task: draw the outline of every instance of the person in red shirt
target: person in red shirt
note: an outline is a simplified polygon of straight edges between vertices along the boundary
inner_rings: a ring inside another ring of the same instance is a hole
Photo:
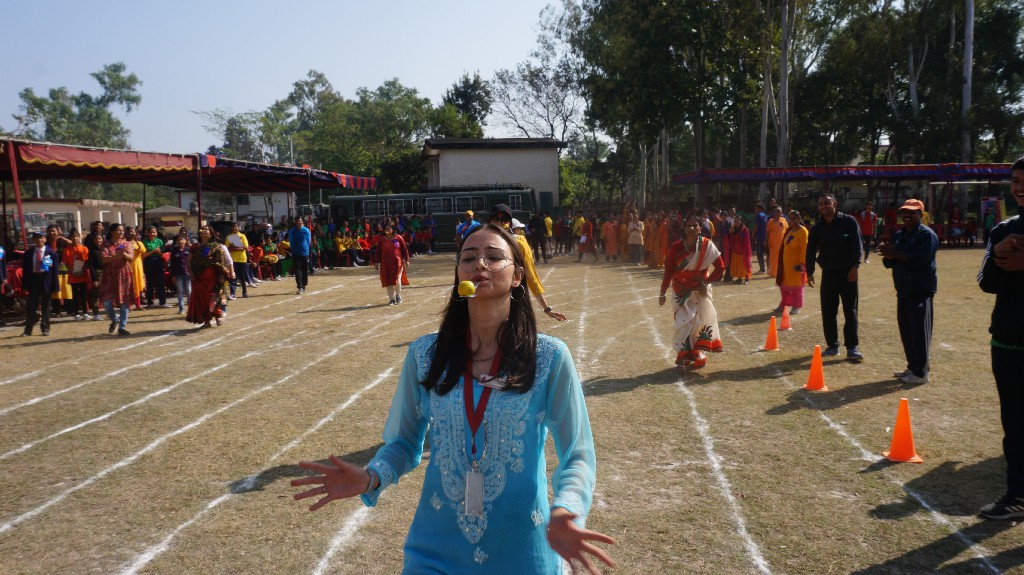
[[[70,233],[71,243],[61,251],[61,262],[67,271],[68,277],[67,281],[71,288],[72,294],[71,312],[76,320],[80,321],[92,318],[88,312],[88,304],[87,291],[91,280],[89,270],[89,250],[82,243],[81,233],[74,229]]]
[[[873,246],[873,240],[875,233],[878,217],[873,211],[873,203],[868,201],[862,211],[857,214],[856,219],[860,228],[863,244],[864,262],[869,264],[869,256]]]

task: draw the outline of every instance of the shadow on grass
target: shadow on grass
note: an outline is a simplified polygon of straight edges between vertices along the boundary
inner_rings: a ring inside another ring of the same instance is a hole
[[[229,486],[229,491],[233,494],[240,494],[263,490],[267,486],[281,479],[287,479],[312,475],[317,473],[303,469],[296,464],[290,464],[276,466],[262,471],[256,474],[232,482]],[[383,444],[379,444],[372,447],[339,456],[340,459],[361,467],[366,465],[372,458]],[[322,464],[330,464],[329,458],[315,461]]]
[[[351,312],[369,309],[376,307],[382,307],[379,305],[363,304],[365,305],[349,306],[331,309],[315,309],[298,311],[299,313],[306,314],[319,314],[337,312]],[[385,306],[388,304],[380,304]]]
[[[912,493],[920,496],[932,509],[943,514],[961,517],[973,517],[981,506],[1002,496],[1006,468],[1002,458],[998,457],[963,466],[958,462],[944,462],[927,473],[907,483],[904,489],[908,494],[903,501],[880,505],[871,510],[872,517],[884,520],[901,520],[922,512],[922,506]],[[994,572],[982,559],[972,558],[955,563],[947,563],[969,550],[968,544],[979,544],[1015,526],[1015,522],[978,519],[976,523],[884,562],[870,566],[854,573],[861,575],[885,573],[919,573],[959,574]],[[998,570],[1008,572],[1015,567],[1024,566],[1024,546],[1001,551],[987,560]],[[876,472],[898,464],[883,460],[863,469],[861,473]]]
[[[764,324],[765,328],[765,333],[767,333],[768,325],[772,314],[770,311],[751,314],[750,315],[731,318],[726,321],[720,321],[721,325],[728,326],[741,326],[757,324]]]
[[[630,392],[644,385],[676,384],[682,378],[687,379],[688,374],[683,374],[674,366],[661,371],[629,378],[616,379],[606,378],[601,376],[589,379],[583,382],[584,394],[591,397],[617,393]]]
[[[826,411],[840,408],[855,402],[898,393],[905,393],[912,388],[894,379],[883,380],[821,391],[811,392],[801,389],[795,390],[789,395],[785,404],[776,406],[766,411],[766,415],[783,415],[801,409],[813,409]]]

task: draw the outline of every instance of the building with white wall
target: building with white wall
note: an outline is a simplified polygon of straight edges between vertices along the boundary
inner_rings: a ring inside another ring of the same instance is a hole
[[[214,219],[246,220],[250,217],[257,220],[281,223],[296,211],[296,201],[295,194],[290,192],[257,193],[249,194],[234,194],[210,192],[204,192],[202,198],[202,210],[205,218]],[[179,207],[194,214],[196,210],[196,192],[187,190],[177,190]]]
[[[503,138],[483,139],[433,138],[425,140],[421,156],[422,163],[427,173],[427,189],[433,189],[460,186],[481,186],[492,187],[521,185],[534,188],[538,192],[543,207],[549,209],[559,205],[559,150],[567,146],[564,142],[550,138]],[[544,205],[550,197],[550,205]]]

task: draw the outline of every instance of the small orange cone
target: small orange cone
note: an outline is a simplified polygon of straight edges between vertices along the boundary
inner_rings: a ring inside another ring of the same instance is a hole
[[[778,351],[779,347],[778,340],[775,315],[772,315],[770,321],[766,341],[764,346],[762,349],[765,351]]]
[[[813,355],[811,366],[807,382],[803,389],[811,391],[828,391],[824,381],[823,365],[820,345],[815,345]]]
[[[783,331],[787,331],[792,330],[790,314],[790,310],[789,306],[784,306],[779,330]]]
[[[896,423],[889,452],[882,452],[890,461],[922,463],[923,459],[915,451],[910,419],[909,406],[907,398],[901,398],[899,405]]]

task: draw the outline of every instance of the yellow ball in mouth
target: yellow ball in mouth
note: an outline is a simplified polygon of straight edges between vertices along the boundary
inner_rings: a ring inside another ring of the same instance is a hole
[[[473,282],[466,280],[468,281],[463,281],[458,284],[458,294],[463,297],[471,297],[475,295],[476,286]]]

